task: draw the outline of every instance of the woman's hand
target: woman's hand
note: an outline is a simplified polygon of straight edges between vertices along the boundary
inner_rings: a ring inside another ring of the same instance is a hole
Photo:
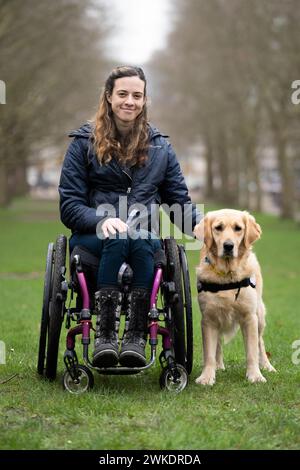
[[[128,228],[127,224],[120,219],[118,218],[109,218],[104,221],[104,222],[101,227],[102,230],[105,238],[109,238],[109,234],[115,235],[117,230],[120,233],[126,232]]]

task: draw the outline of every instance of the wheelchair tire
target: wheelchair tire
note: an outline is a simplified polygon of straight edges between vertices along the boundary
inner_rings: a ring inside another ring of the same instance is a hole
[[[48,341],[45,376],[47,378],[53,381],[56,377],[57,365],[60,335],[65,306],[64,299],[64,294],[62,291],[62,281],[64,280],[66,255],[66,251],[67,241],[65,235],[58,235],[54,249],[54,261],[52,281],[52,286],[51,299],[49,311]]]
[[[40,329],[40,333],[38,355],[38,359],[37,370],[38,374],[43,375],[44,371],[45,355],[46,348],[48,327],[49,321],[49,307],[51,296],[52,280],[53,258],[53,243],[49,243],[48,248],[46,261],[46,265],[44,281],[43,299],[41,320]]]
[[[159,381],[161,390],[166,390],[173,393],[179,393],[187,387],[188,381],[188,374],[185,368],[181,364],[176,364],[176,366],[178,377],[175,381],[170,368],[166,367],[162,370]]]
[[[186,358],[185,369],[190,376],[193,366],[193,326],[192,303],[192,299],[188,266],[187,258],[184,247],[181,245],[178,246],[179,250],[180,262],[182,275],[183,289],[183,297],[185,317],[185,334]]]
[[[70,371],[65,371],[64,376],[63,374],[62,380],[63,388],[70,393],[75,394],[81,394],[86,392],[92,389],[94,385],[94,377],[91,371],[86,366],[82,365],[78,365],[79,378],[77,383],[73,380],[69,372]]]
[[[185,331],[183,295],[181,273],[181,268],[178,247],[174,238],[164,239],[167,260],[166,273],[167,282],[175,282],[176,301],[171,304],[171,311],[172,315],[171,322],[169,326],[174,350],[175,359],[177,363],[185,367],[186,363]],[[167,303],[170,303],[170,298],[166,298]]]

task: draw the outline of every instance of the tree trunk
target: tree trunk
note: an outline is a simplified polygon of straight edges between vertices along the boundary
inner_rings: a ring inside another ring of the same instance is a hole
[[[254,182],[255,190],[255,194],[253,200],[253,209],[258,212],[261,212],[262,208],[262,194],[260,177],[259,164],[257,157],[255,143],[253,142],[249,151],[249,160],[251,163],[251,168],[250,168],[252,179],[251,177],[253,184]]]
[[[12,178],[13,186],[12,190],[13,196],[23,196],[27,194],[29,189],[29,187],[27,181],[27,173],[26,175],[27,166],[26,161],[21,161],[18,166],[14,168],[13,174]]]
[[[218,157],[219,169],[219,173],[221,181],[221,190],[217,198],[223,205],[230,205],[235,203],[234,199],[230,175],[230,165],[228,149],[226,139],[224,135],[219,137],[219,141],[217,144]]]
[[[7,166],[4,162],[0,160],[0,207],[4,207],[7,206],[10,201],[10,196],[8,188],[8,173]]]
[[[293,218],[294,214],[294,202],[293,198],[294,190],[294,183],[292,173],[290,167],[288,158],[286,152],[286,142],[284,138],[277,133],[276,137],[277,145],[277,156],[278,166],[280,174],[282,187],[281,190],[281,216],[284,218]]]
[[[206,140],[206,149],[205,153],[206,167],[206,173],[205,192],[205,196],[208,200],[212,200],[214,195],[213,173],[213,153],[211,145],[210,140],[208,137]]]

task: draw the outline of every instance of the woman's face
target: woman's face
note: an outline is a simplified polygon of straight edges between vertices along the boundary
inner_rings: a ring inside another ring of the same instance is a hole
[[[146,100],[144,94],[145,83],[137,76],[132,76],[128,77],[116,78],[112,94],[107,96],[108,101],[111,103],[112,110],[117,124],[122,123],[126,124],[133,123],[142,110]]]

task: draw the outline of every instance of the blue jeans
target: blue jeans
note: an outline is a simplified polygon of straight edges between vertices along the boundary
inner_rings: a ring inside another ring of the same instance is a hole
[[[123,262],[128,262],[133,270],[133,276],[132,287],[137,287],[150,289],[152,288],[154,272],[154,252],[161,248],[161,243],[159,239],[151,239],[149,232],[147,239],[139,238],[135,240],[129,237],[125,239],[119,238],[112,239],[108,238],[104,240],[99,239],[96,234],[84,234],[74,233],[69,240],[70,253],[76,245],[80,245],[84,247],[97,257],[99,257],[100,261],[97,276],[97,289],[108,286],[118,286],[118,272]]]

